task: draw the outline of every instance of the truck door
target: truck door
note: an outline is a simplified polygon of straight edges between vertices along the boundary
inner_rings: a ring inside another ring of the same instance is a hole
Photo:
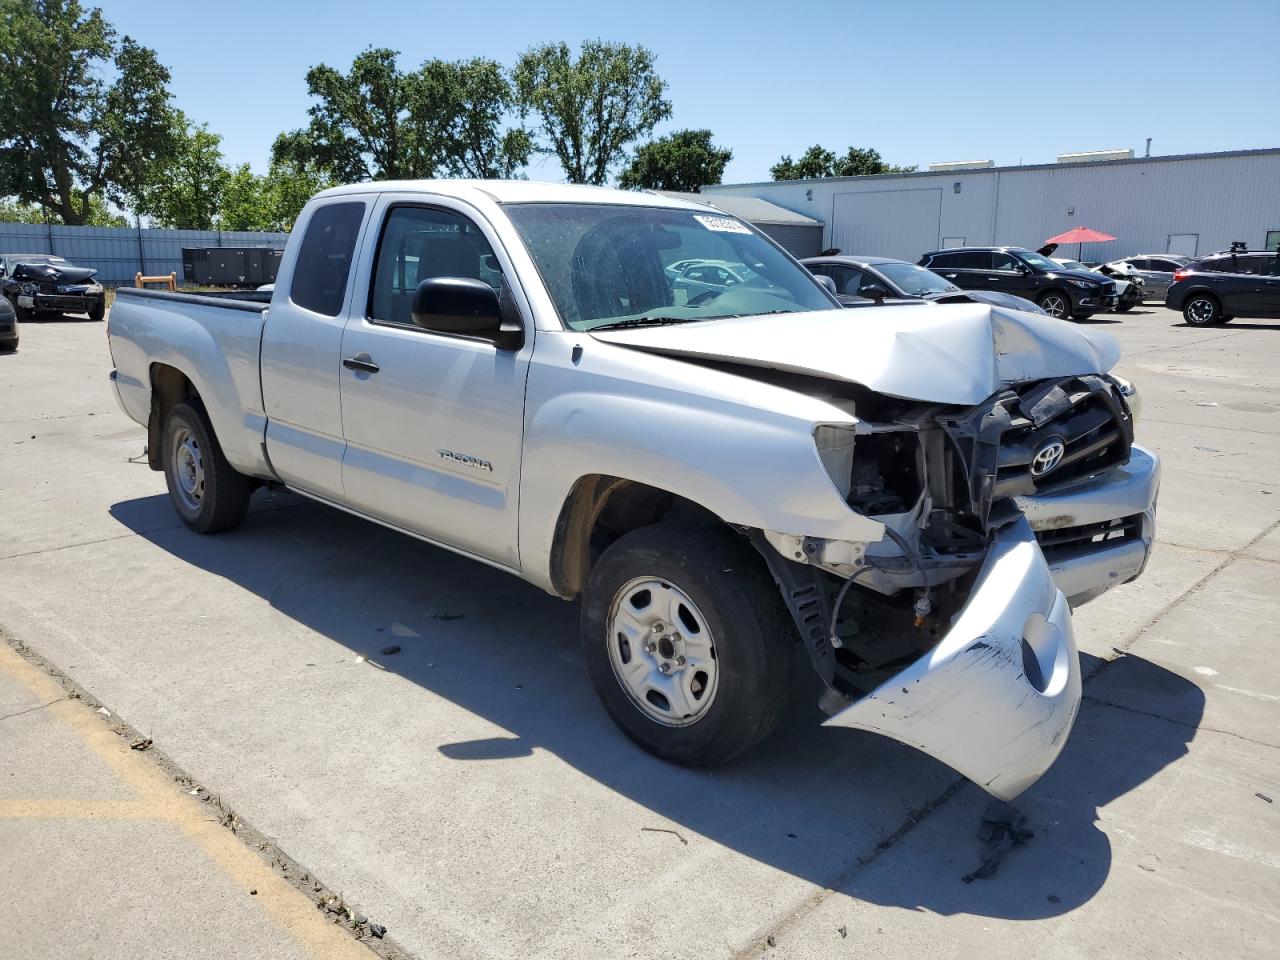
[[[372,222],[382,224],[377,237],[371,231],[360,272],[361,294],[352,304],[342,343],[341,398],[346,451],[342,471],[346,500],[358,510],[402,528],[508,566],[518,567],[517,514],[526,376],[532,347],[532,325],[520,350],[499,349],[492,341],[418,327],[410,318],[411,300],[419,282],[436,276],[480,279],[502,292],[505,278],[509,295],[517,288],[513,271],[492,229],[465,204],[443,197],[424,204],[422,195],[383,195]]]
[[[343,448],[339,383],[341,344],[358,242],[369,201],[341,197],[313,208],[306,221],[294,227],[300,240],[283,263],[263,332],[260,363],[264,408],[267,418],[266,445],[273,469],[289,486],[333,500],[342,500],[341,468]]]

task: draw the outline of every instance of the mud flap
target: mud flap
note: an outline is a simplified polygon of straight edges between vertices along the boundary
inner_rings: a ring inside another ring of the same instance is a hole
[[[964,608],[942,640],[924,657],[830,719],[824,725],[863,729],[892,737],[941,760],[1001,800],[1012,800],[1039,779],[1061,752],[1076,716],[1081,696],[1081,672],[1067,601],[1055,584],[1028,522],[1021,518],[999,532]]]

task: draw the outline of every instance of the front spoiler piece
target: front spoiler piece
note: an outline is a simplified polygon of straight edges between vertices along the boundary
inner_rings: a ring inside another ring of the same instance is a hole
[[[1001,800],[1011,800],[1040,778],[1062,751],[1078,710],[1083,685],[1068,603],[1054,581],[1028,523],[1022,519],[998,532],[968,600],[944,638],[921,659],[826,721],[825,725],[869,730],[899,740],[944,762]]]

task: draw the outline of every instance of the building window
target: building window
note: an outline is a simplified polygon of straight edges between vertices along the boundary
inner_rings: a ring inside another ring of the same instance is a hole
[[[1264,249],[1275,251],[1280,251],[1280,230],[1269,230],[1266,234],[1266,239]]]

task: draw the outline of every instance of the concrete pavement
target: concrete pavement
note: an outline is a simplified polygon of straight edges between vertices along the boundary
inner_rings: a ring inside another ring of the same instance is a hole
[[[1037,833],[989,881],[961,882],[980,860],[981,793],[929,758],[870,734],[817,728],[815,712],[798,705],[777,738],[743,761],[713,773],[674,769],[638,752],[612,727],[593,697],[577,647],[577,610],[504,575],[287,494],[257,494],[252,518],[230,535],[202,539],[179,525],[164,495],[163,478],[137,463],[145,435],[116,410],[105,379],[110,363],[100,324],[26,324],[21,353],[0,357],[0,625],[58,666],[358,909],[378,919],[416,957],[707,957],[946,956],[1260,956],[1280,937],[1280,680],[1273,653],[1280,602],[1280,325],[1243,323],[1196,331],[1149,307],[1105,324],[1127,351],[1119,371],[1139,383],[1146,406],[1138,437],[1165,457],[1158,550],[1146,577],[1077,611],[1077,630],[1090,676],[1080,720],[1058,765],[1019,802]],[[0,819],[15,849],[65,856],[92,843],[58,819]],[[30,796],[40,796],[42,765],[102,787],[76,752],[35,738],[13,755]],[[73,887],[64,897],[23,900],[32,919],[56,932],[78,897]],[[54,883],[33,866],[0,875],[0,898]],[[73,935],[56,942],[64,956],[146,956],[140,949],[87,951]],[[289,948],[266,927],[250,939]],[[4,743],[28,741],[3,720]],[[200,909],[194,891],[183,887],[184,909]]]

